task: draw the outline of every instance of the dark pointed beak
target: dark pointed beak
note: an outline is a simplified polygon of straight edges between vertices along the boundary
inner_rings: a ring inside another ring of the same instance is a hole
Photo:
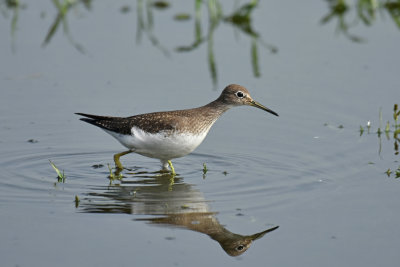
[[[275,227],[268,229],[262,232],[251,235],[250,238],[252,241],[262,238],[264,235],[277,229],[278,227],[279,229],[279,226],[275,226]]]
[[[277,113],[270,109],[257,102],[258,101],[251,100],[250,105],[257,108],[261,109],[270,113],[276,116],[280,116]]]

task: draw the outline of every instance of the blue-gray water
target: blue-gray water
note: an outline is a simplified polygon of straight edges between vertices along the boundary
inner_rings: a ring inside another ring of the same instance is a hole
[[[149,6],[146,1],[92,1],[88,10],[80,1],[71,7],[64,19],[46,44],[46,36],[57,18],[57,10],[52,1],[24,2],[16,9],[1,2],[0,125],[0,266],[225,266],[395,266],[399,260],[400,235],[398,205],[400,185],[394,174],[400,164],[393,136],[393,105],[400,102],[400,80],[398,75],[400,32],[395,22],[383,7],[377,11],[371,25],[367,27],[357,15],[356,2],[348,1],[349,9],[343,18],[351,26],[347,31],[339,29],[339,17],[334,17],[325,24],[320,22],[331,10],[327,1],[261,1],[251,13],[251,31],[221,19],[212,27],[207,2],[201,5],[200,38],[196,39],[195,1],[172,1],[167,9],[157,9]],[[178,175],[173,182],[167,177],[148,174],[159,169],[159,161],[132,154],[122,157],[122,163],[140,175],[126,171],[124,180],[109,182],[107,164],[112,162],[112,154],[125,150],[117,141],[99,129],[79,121],[74,112],[119,116],[199,106],[214,100],[228,83],[238,83],[247,87],[256,100],[280,114],[276,117],[257,109],[246,107],[231,109],[214,125],[205,141],[193,154],[173,161]],[[280,227],[255,241],[247,251],[237,258],[228,256],[216,239],[236,235],[252,235],[276,226]],[[225,17],[246,2],[220,1]],[[65,183],[59,183],[49,159],[66,174]],[[375,134],[379,126],[384,129],[387,121],[391,124],[389,138]],[[182,12],[192,15],[189,21],[176,21],[173,16]],[[203,162],[208,167],[207,173],[203,176]],[[372,126],[368,135],[366,126],[368,120]],[[362,42],[353,42],[354,37],[362,38]],[[385,173],[390,167],[392,173],[389,178]],[[75,195],[81,199],[76,208]],[[365,130],[360,137],[360,124]],[[180,52],[183,46],[191,51]]]

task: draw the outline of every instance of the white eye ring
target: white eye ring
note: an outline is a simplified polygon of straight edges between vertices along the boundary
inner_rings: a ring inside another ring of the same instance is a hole
[[[234,94],[239,98],[244,98],[245,96],[245,94],[241,91],[239,91]]]

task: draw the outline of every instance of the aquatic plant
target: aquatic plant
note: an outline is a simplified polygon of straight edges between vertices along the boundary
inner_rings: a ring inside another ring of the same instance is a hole
[[[398,178],[400,178],[400,164],[399,166],[394,172],[396,180]],[[393,172],[392,171],[389,167],[386,172],[385,170],[385,173],[389,178]]]
[[[254,11],[258,6],[259,0],[252,0],[238,7],[234,8],[233,12],[225,14],[220,1],[216,0],[200,1],[202,0],[195,0],[195,28],[195,39],[193,43],[189,45],[181,45],[176,48],[176,52],[188,52],[197,49],[202,43],[207,43],[207,53],[208,67],[213,85],[216,86],[218,78],[218,72],[216,56],[214,49],[214,36],[217,29],[221,23],[225,23],[231,25],[235,30],[246,35],[251,41],[250,51],[251,59],[251,64],[254,77],[259,77],[261,76],[258,46],[260,44],[272,53],[276,53],[278,49],[276,46],[269,44],[262,40],[260,35],[253,29],[252,22],[252,16]],[[203,17],[201,16],[203,4],[207,5],[208,17],[208,32],[203,34],[201,21]]]
[[[353,42],[364,42],[365,39],[350,33],[350,28],[360,24],[360,22],[366,26],[371,26],[375,22],[378,15],[383,17],[385,12],[389,14],[396,26],[400,29],[400,1],[392,0],[359,0],[355,1],[343,0],[327,0],[329,7],[329,12],[321,20],[321,24],[326,24],[335,19],[337,20],[337,32],[341,33]],[[352,9],[356,12],[355,21],[351,13]]]
[[[61,24],[62,24],[64,33],[67,37],[70,43],[81,53],[85,53],[85,48],[80,44],[74,41],[70,33],[69,28],[67,21],[67,15],[69,10],[74,6],[80,3],[84,4],[84,5],[89,11],[90,7],[90,1],[79,0],[81,1],[76,0],[62,1],[62,3],[58,0],[52,0],[52,1],[58,12],[58,13],[53,23],[50,27],[46,36],[41,46],[45,46],[49,44],[52,38]]]
[[[208,172],[208,167],[207,169],[206,163],[203,163],[203,179],[207,178],[206,177],[206,173]]]
[[[384,132],[388,140],[389,138],[390,140],[390,133],[393,133],[393,137],[395,141],[399,141],[400,127],[399,119],[400,115],[400,111],[398,107],[398,104],[394,104],[393,113],[393,117],[394,121],[392,125],[389,120],[386,123],[384,129],[382,126],[383,120],[382,113],[382,109],[379,110],[379,126],[376,132],[379,138]],[[368,135],[370,132],[371,127],[371,123],[372,122],[368,121],[366,126],[368,130]],[[360,127],[360,136],[362,136],[364,132],[364,128],[361,124]]]
[[[206,163],[203,163],[203,174],[206,174],[208,170],[207,165],[206,167]]]
[[[398,104],[394,104],[393,111],[393,120],[392,124],[388,119],[383,128],[383,120],[382,109],[379,110],[379,126],[376,131],[371,133],[376,134],[379,139],[379,155],[382,150],[382,135],[384,135],[387,140],[391,140],[392,137],[394,141],[394,155],[399,155],[400,129],[399,116],[400,118],[400,112]],[[400,177],[400,166],[393,171],[389,168],[384,172],[389,178],[393,173],[396,179]],[[369,120],[366,126],[368,130],[367,134],[371,134],[370,129],[371,129],[371,124]],[[360,136],[364,135],[364,127],[360,125]]]
[[[75,195],[75,201],[74,199],[75,204],[75,208],[78,208],[79,206],[80,200],[78,196],[79,195]]]
[[[56,172],[57,174],[58,182],[60,182],[64,183],[66,178],[64,174],[64,170],[61,172],[57,166],[56,168],[56,166],[50,159],[49,161],[50,163],[53,168]]]
[[[110,180],[110,182],[114,180],[121,180],[123,177],[122,173],[121,175],[119,168],[118,170],[117,168],[115,172],[113,172],[113,168],[109,166],[111,165],[109,164],[107,164],[109,172],[109,176],[108,177]]]

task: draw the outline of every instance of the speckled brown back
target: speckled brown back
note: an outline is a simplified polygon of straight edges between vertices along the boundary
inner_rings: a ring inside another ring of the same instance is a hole
[[[110,131],[126,135],[131,134],[132,127],[136,127],[153,134],[161,132],[180,133],[184,132],[188,133],[197,134],[209,129],[216,120],[226,111],[233,106],[248,105],[255,105],[246,88],[236,84],[232,84],[227,86],[216,100],[204,106],[197,108],[182,110],[149,113],[122,118],[123,117],[110,117],[94,115],[82,113],[75,113],[88,118],[80,118],[84,121]]]
[[[149,133],[157,133],[162,131],[167,132],[186,132],[195,134],[209,128],[222,113],[224,110],[210,108],[210,104],[199,108],[192,109],[142,114],[129,117],[112,117],[92,115],[91,114],[75,113],[88,118],[81,118],[81,120],[107,130],[122,134],[131,134],[132,127],[137,127]]]

